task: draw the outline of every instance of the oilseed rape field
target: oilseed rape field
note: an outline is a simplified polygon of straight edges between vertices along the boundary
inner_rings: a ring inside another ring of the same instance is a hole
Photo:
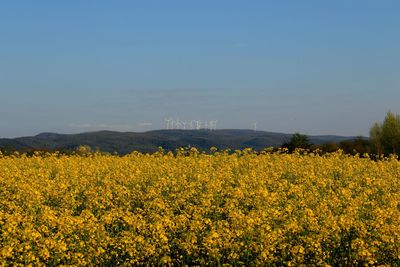
[[[250,150],[227,152],[200,153],[195,149],[179,150],[176,154],[159,152],[151,154],[132,153],[123,157],[97,153],[66,155],[55,153],[48,154],[0,156],[0,266],[121,266],[144,265],[183,266],[272,266],[400,266],[400,162],[394,157],[375,161],[366,157],[350,156],[339,152],[331,154],[265,152],[257,153]]]

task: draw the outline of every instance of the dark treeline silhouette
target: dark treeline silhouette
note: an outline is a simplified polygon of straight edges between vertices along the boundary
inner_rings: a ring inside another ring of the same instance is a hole
[[[373,152],[371,144],[369,140],[361,136],[357,137],[352,140],[346,140],[339,142],[329,142],[322,144],[314,144],[310,143],[308,136],[300,133],[295,133],[289,141],[283,143],[281,147],[287,148],[289,152],[294,152],[297,148],[306,149],[310,151],[321,153],[321,154],[334,152],[340,150],[344,153],[354,155],[358,154],[362,155],[366,153],[370,154]]]
[[[349,154],[354,155],[358,154],[362,155],[366,153],[371,154],[372,150],[371,149],[371,145],[369,140],[364,138],[360,136],[353,140],[348,140],[342,141],[338,143],[331,142],[320,145],[312,145],[310,146],[310,150],[316,151],[317,150],[321,151],[323,153],[329,153],[341,150],[346,154]]]
[[[334,142],[329,142],[322,144],[314,144],[310,143],[308,137],[297,132],[289,141],[285,142],[280,146],[272,147],[271,148],[263,151],[277,152],[275,151],[282,151],[282,148],[286,148],[287,152],[292,153],[298,148],[322,154],[334,152],[340,150],[344,153],[353,155],[360,154],[361,156],[366,153],[370,154],[373,150],[373,146],[370,141],[361,136],[353,140],[347,140],[336,143]],[[26,156],[41,155],[45,155],[49,153],[56,153],[60,155],[85,155],[94,153],[111,154],[118,154],[116,153],[103,152],[98,148],[93,149],[89,146],[85,145],[71,148],[47,149],[36,149],[32,148],[16,149],[10,146],[5,148],[0,148],[0,153],[5,156],[20,154],[25,154]],[[166,152],[170,151],[174,152],[179,151],[180,147],[175,149],[167,149]],[[234,154],[235,150],[231,149],[222,149],[221,151],[229,151]],[[202,149],[207,153],[213,153],[212,148],[206,150]],[[188,150],[191,148],[189,147],[182,147],[181,149]],[[257,153],[257,150],[253,151]]]

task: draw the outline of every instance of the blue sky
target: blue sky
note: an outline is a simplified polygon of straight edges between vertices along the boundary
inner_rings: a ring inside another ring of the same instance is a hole
[[[383,120],[388,109],[400,114],[400,1],[339,1],[238,1],[232,0],[204,1],[76,1],[0,1],[0,137],[15,137],[47,132],[71,133],[107,129],[126,131],[142,131],[166,127],[163,119],[171,117],[182,120],[218,120],[218,128],[250,128],[255,121],[260,130],[314,134],[367,135],[372,122]]]

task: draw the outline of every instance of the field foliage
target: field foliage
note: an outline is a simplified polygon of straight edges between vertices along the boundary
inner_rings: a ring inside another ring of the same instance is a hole
[[[274,152],[256,153],[246,150],[233,153],[217,152],[208,155],[192,149],[178,152],[178,155],[160,153],[150,154],[133,153],[123,157],[93,153],[67,156],[56,154],[0,156],[0,265],[82,265],[105,266],[149,264],[179,265],[281,265],[285,266],[302,265],[377,265],[400,266],[400,163],[395,157],[378,161],[336,153],[324,155]]]

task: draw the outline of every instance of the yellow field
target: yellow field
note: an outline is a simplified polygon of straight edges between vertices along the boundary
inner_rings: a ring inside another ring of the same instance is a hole
[[[400,266],[400,162],[393,158],[377,162],[337,153],[325,156],[276,153],[256,154],[246,150],[230,155],[226,153],[202,154],[193,149],[177,156],[159,153],[148,155],[136,153],[123,157],[94,154],[86,156],[62,156],[55,154],[30,157],[22,156],[0,157],[0,265],[101,265],[105,266],[141,264],[204,265],[314,265],[318,266],[348,264]]]

